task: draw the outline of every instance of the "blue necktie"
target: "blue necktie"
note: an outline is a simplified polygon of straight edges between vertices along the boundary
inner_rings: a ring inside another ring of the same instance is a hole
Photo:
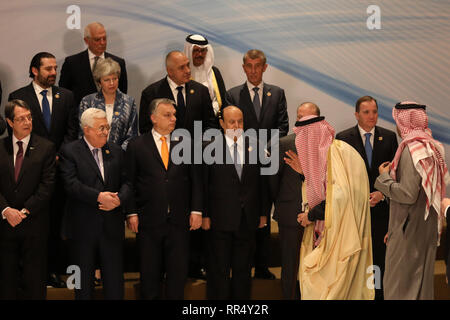
[[[100,171],[100,164],[98,154],[99,149],[97,148],[96,148],[92,150],[93,156],[99,168]]]
[[[48,90],[43,90],[39,93],[43,96],[42,103],[42,112],[45,125],[48,131],[50,131],[51,118],[50,107],[49,102],[47,98],[47,94]]]
[[[237,147],[238,146],[236,142],[234,144],[234,153],[233,155],[234,159],[234,163],[237,173],[239,177],[239,179],[241,179],[242,171],[242,165],[240,164],[240,160],[239,153]]]
[[[182,92],[183,88],[182,86],[178,86],[176,89],[178,90],[177,99],[177,106],[176,110],[177,114],[176,119],[177,117],[177,127],[182,126],[183,126],[184,122],[185,115],[186,109],[183,93]]]
[[[366,140],[365,141],[365,149],[368,162],[369,166],[369,168],[371,168],[372,156],[372,147],[370,142],[370,138],[372,134],[370,133],[365,133]]]

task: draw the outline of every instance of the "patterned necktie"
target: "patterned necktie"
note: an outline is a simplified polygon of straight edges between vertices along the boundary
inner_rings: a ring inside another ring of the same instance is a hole
[[[255,92],[253,100],[253,104],[254,108],[258,121],[259,121],[261,109],[261,105],[259,95],[258,93],[259,89],[258,87],[254,87],[252,90]]]
[[[16,155],[15,168],[14,172],[15,174],[15,181],[17,182],[21,168],[23,161],[23,142],[21,141],[17,141],[17,144],[19,148]]]
[[[45,125],[48,131],[50,131],[51,115],[50,111],[50,107],[49,102],[47,98],[47,94],[48,90],[43,90],[39,93],[43,96],[42,103],[42,112]]]
[[[161,149],[161,157],[163,162],[166,169],[166,170],[168,169],[169,157],[168,147],[166,141],[166,137],[163,136],[160,138],[162,142]]]
[[[372,162],[372,147],[370,142],[370,138],[372,134],[373,133],[365,133],[365,138],[366,136],[365,143],[365,149],[368,162],[369,166],[369,168],[371,168]]]
[[[182,86],[178,86],[176,89],[178,90],[177,99],[177,107],[176,111],[177,115],[177,127],[182,126],[183,126],[184,122],[185,115],[186,111],[186,108],[184,99],[183,92],[182,93],[183,88]]]
[[[242,167],[239,155],[237,142],[235,142],[233,146],[234,146],[234,151],[233,155],[234,159],[234,163],[237,173],[239,177],[239,179],[241,179],[242,171]]]

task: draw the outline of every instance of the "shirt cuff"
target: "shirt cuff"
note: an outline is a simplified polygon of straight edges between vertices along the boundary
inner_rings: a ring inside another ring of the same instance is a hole
[[[200,215],[201,217],[202,213],[203,212],[198,211],[192,211],[191,214]]]
[[[7,207],[1,212],[2,216],[2,219],[4,220],[7,218],[4,216],[4,212],[11,207]]]
[[[139,215],[137,213],[134,213],[126,215],[127,218],[134,216],[135,216]]]
[[[449,210],[450,206],[449,204],[444,212],[445,217],[447,217],[447,214]]]

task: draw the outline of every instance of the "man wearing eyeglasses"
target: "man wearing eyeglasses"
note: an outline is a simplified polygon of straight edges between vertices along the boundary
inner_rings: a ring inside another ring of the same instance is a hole
[[[94,282],[95,258],[99,255],[103,283],[104,299],[124,299],[123,259],[124,218],[122,209],[131,195],[131,191],[124,170],[124,162],[122,149],[118,145],[106,143],[110,127],[107,120],[105,111],[94,108],[87,108],[83,113],[80,120],[84,135],[81,139],[63,146],[60,153],[60,171],[67,197],[66,212],[63,220],[64,232],[69,240],[69,245],[72,263],[80,267],[81,275],[81,288],[75,288],[75,299],[80,300],[87,300],[92,299]]]
[[[57,151],[58,152],[63,144],[78,139],[78,108],[74,101],[74,97],[71,91],[60,87],[55,86],[57,74],[57,65],[55,56],[47,52],[39,52],[32,58],[29,68],[29,75],[33,80],[30,84],[11,93],[8,100],[17,99],[25,101],[30,108],[33,121],[33,132],[38,135],[47,139],[54,143]],[[65,197],[60,179],[57,177],[55,189],[51,202],[50,214],[49,253],[48,269],[49,273],[48,278],[48,285],[59,288],[65,287],[65,283],[61,280],[60,275],[65,273],[67,265],[65,263],[64,255],[65,251],[64,244],[60,236],[61,220]]]
[[[31,112],[29,106],[23,100],[12,100],[5,105],[5,117],[13,134],[0,140],[0,210],[1,214],[0,225],[0,300],[31,299],[45,299],[46,295],[47,241],[49,218],[49,204],[55,181],[55,151],[54,144],[32,132],[33,126]]]

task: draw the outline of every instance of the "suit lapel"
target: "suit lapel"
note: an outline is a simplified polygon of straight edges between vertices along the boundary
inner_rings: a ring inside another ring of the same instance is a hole
[[[99,179],[104,183],[104,180],[102,176],[99,168],[95,160],[93,155],[84,139],[81,139],[80,148],[80,156],[84,156],[88,159],[86,159],[89,164],[96,173]],[[105,176],[106,178],[106,173]]]
[[[8,167],[8,171],[10,172],[10,178],[15,184],[15,179],[14,175],[15,171],[14,164],[14,155],[12,141],[12,136],[9,136],[7,139],[3,140],[4,144],[5,144],[5,148],[8,154],[8,159],[7,163]]]
[[[26,89],[26,93],[28,96],[31,103],[29,107],[30,107],[32,113],[33,121],[34,122],[38,122],[40,127],[44,128],[44,129],[48,134],[48,129],[46,128],[38,98],[37,99],[36,93],[32,84],[31,82],[30,84]]]
[[[103,146],[102,151],[103,162],[104,170],[104,182],[105,186],[110,180],[109,178],[110,174],[110,171],[111,163],[113,159],[113,155],[111,153],[109,148],[108,143]]]
[[[36,143],[33,135],[31,135],[30,138],[27,148],[24,154],[22,166],[18,176],[17,185],[19,185],[24,175],[28,170],[29,169],[33,169],[31,166],[31,160],[35,151],[36,152],[39,146]],[[14,165],[12,169],[13,177],[13,182],[14,180]],[[11,145],[12,147],[12,142]]]
[[[150,146],[151,152],[156,160],[161,166],[163,170],[166,170],[160,154],[156,145],[152,132],[150,131],[147,135],[147,140],[146,144]],[[170,152],[169,150],[169,168],[170,166]],[[172,143],[171,146],[172,148]]]
[[[52,89],[52,105],[51,118],[50,131],[51,133],[54,129],[58,120],[63,119],[60,115],[61,109],[62,111],[61,104],[61,94],[58,89],[57,87],[53,86]]]
[[[249,89],[246,82],[244,84],[240,93],[239,106],[237,106],[243,109],[244,116],[244,118],[246,114],[251,118],[254,120],[250,122],[254,122],[258,123],[258,122],[254,108],[253,103],[250,96]],[[249,122],[244,120],[244,125]]]
[[[262,107],[259,120],[259,123],[262,123],[263,120],[265,115],[268,111],[269,107],[269,105],[271,105],[271,88],[269,88],[265,83],[263,87],[263,88]]]
[[[89,81],[89,85],[91,88],[95,88],[94,91],[97,91],[97,88],[94,81],[92,72],[90,64],[88,50],[86,49],[83,53],[82,61],[80,68],[82,68],[82,72],[88,75]],[[105,54],[105,59],[106,57],[106,52]]]

